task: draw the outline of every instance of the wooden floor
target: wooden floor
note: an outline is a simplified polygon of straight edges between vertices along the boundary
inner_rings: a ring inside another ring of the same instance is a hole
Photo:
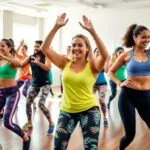
[[[101,126],[99,142],[99,149],[102,150],[118,150],[118,147],[120,139],[123,134],[123,130],[122,125],[118,111],[117,104],[117,96],[116,99],[111,103],[111,107],[110,111],[108,111],[107,115],[109,123],[109,127],[103,127],[103,118],[101,121]],[[37,111],[33,113],[33,128],[31,135],[31,141],[30,150],[52,150],[53,148],[53,136],[46,136],[46,134],[48,127],[48,123],[47,121],[39,109],[37,109]],[[137,132],[136,136],[133,142],[128,146],[127,150],[150,150],[150,131],[143,121],[140,119],[138,113],[137,116],[137,129],[136,127]],[[0,143],[1,145],[3,150],[22,150],[22,140],[15,134],[6,129],[3,124],[3,120],[0,120]],[[82,142],[83,142],[81,130],[79,126],[77,126],[77,127],[72,135],[68,146],[68,150],[84,150],[83,146]],[[58,113],[59,115],[60,98],[55,97],[53,99],[49,96],[46,104],[49,109],[50,109],[53,121],[57,124]],[[18,108],[19,107],[14,116],[14,122],[22,126],[26,123],[25,104],[25,98],[21,97]],[[108,91],[107,98],[107,100],[110,93]],[[58,90],[54,89],[58,94]],[[38,102],[38,98],[36,101]]]

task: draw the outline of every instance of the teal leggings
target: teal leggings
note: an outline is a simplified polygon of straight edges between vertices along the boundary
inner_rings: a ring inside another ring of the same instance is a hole
[[[54,150],[66,150],[67,148],[70,137],[76,126],[79,121],[82,129],[82,130],[84,142],[84,146],[85,150],[98,150],[98,145],[100,126],[100,112],[98,107],[93,107],[88,110],[80,113],[67,113],[63,111],[60,111],[60,113],[57,126],[54,142]]]

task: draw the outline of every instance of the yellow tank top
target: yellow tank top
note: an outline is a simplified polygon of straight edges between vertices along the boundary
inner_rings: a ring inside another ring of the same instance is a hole
[[[76,113],[84,111],[89,109],[95,106],[98,106],[98,103],[94,94],[93,93],[93,85],[95,84],[96,80],[90,68],[89,61],[86,65],[86,66],[82,72],[77,73],[73,72],[70,68],[72,61],[68,62],[63,71],[62,75],[63,93],[62,101],[61,106],[61,110],[71,113]]]

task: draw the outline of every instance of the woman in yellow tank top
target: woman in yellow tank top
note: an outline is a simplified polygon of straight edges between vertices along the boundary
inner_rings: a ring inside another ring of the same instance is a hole
[[[96,80],[97,75],[103,68],[108,55],[107,51],[105,46],[99,37],[94,28],[91,21],[85,16],[83,16],[83,23],[80,22],[80,26],[91,34],[101,55],[98,57],[89,61],[88,61],[87,57],[90,50],[91,52],[91,46],[89,41],[87,37],[81,34],[74,36],[72,40],[71,48],[73,60],[69,60],[63,55],[61,55],[50,49],[51,43],[54,36],[58,30],[66,24],[68,21],[65,12],[58,17],[54,26],[46,38],[43,44],[42,49],[43,53],[59,68],[63,71],[62,74],[63,93],[62,100],[61,108],[57,126],[54,146],[54,150],[67,149],[69,139],[76,126],[79,121],[83,132],[84,143],[84,147],[86,150],[93,149],[98,150],[98,143],[100,127],[100,114],[98,104],[95,97],[93,93],[93,86]]]

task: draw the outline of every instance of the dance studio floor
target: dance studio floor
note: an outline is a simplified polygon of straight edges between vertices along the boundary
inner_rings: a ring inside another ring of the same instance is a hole
[[[119,141],[121,136],[123,135],[123,131],[121,122],[117,106],[117,96],[114,101],[111,104],[111,108],[108,112],[107,117],[108,117],[109,125],[107,128],[103,126],[103,118],[101,121],[101,128],[99,142],[99,149],[102,150],[118,150]],[[48,123],[46,119],[39,109],[37,107],[37,110],[33,112],[32,121],[33,119],[33,130],[28,132],[31,136],[31,141],[30,150],[52,150],[53,148],[53,136],[48,136],[46,135],[48,127]],[[136,136],[134,140],[129,146],[126,150],[150,150],[150,131],[143,121],[139,119],[139,115],[137,113],[137,126],[136,130],[137,132]],[[20,137],[6,129],[3,124],[3,120],[0,120],[0,150],[22,150],[22,141]],[[68,150],[83,150],[83,142],[81,130],[79,126],[77,126],[73,134],[72,135],[69,143]],[[59,112],[59,108],[61,100],[61,98],[57,98],[57,96],[53,97],[49,96],[47,100],[46,105],[48,107],[51,112],[52,118],[55,124],[57,123],[57,120]],[[20,124],[18,125],[22,126],[26,123],[25,104],[25,98],[21,97],[18,107],[18,109],[15,114],[13,119],[15,123]],[[58,88],[53,89],[58,96]],[[108,92],[106,100],[108,100],[108,95],[109,97],[110,92]],[[36,102],[38,102],[38,98],[37,97]]]

